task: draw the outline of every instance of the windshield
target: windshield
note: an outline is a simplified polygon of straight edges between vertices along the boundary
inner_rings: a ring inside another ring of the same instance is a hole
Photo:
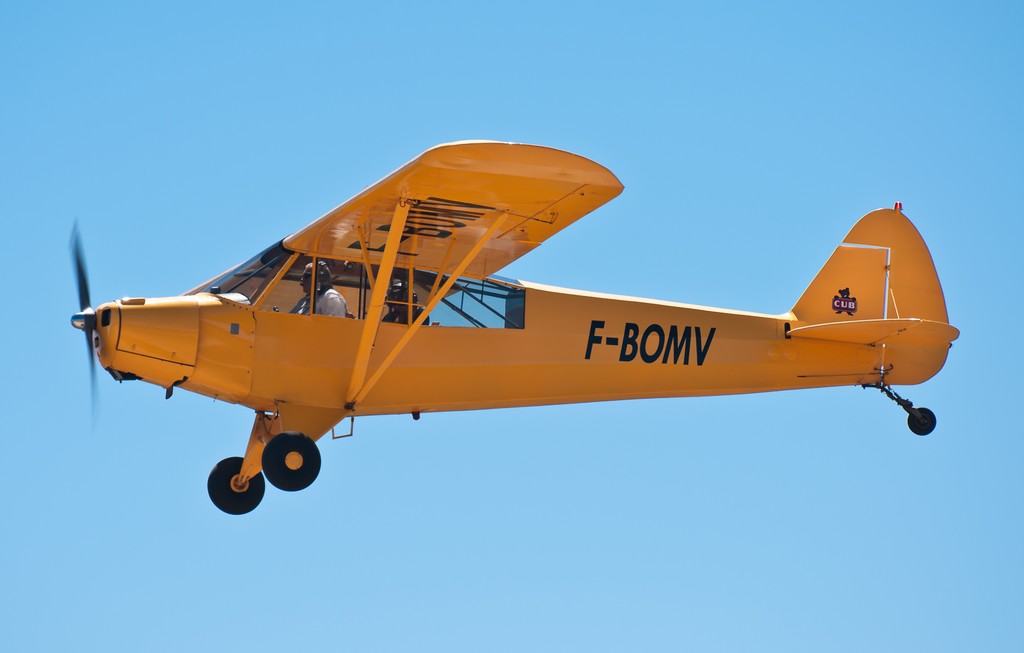
[[[185,294],[190,295],[205,292],[220,294],[239,293],[248,298],[250,302],[254,301],[276,275],[277,271],[286,263],[291,254],[279,241],[248,261],[234,268],[217,278]]]

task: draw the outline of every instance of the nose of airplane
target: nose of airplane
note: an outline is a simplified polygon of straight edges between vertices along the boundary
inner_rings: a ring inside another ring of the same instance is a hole
[[[77,225],[73,228],[70,246],[80,308],[71,318],[71,325],[85,333],[90,369],[90,377],[94,406],[96,394],[96,361],[117,380],[142,379],[167,387],[188,377],[194,368],[198,344],[198,306],[194,297],[159,298],[155,299],[127,298],[102,304],[96,309],[92,308],[84,252]]]
[[[139,378],[166,388],[192,374],[196,363],[199,335],[199,309],[196,296],[165,298],[127,298],[100,306],[96,313],[95,327],[97,356],[103,368],[116,371],[115,377]]]

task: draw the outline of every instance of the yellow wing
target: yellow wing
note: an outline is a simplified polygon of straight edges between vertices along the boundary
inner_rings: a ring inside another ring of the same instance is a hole
[[[412,265],[420,269],[443,271],[449,261],[460,261],[499,218],[506,221],[469,264],[464,274],[475,277],[487,277],[531,250],[562,229],[617,196],[624,187],[609,170],[585,158],[567,152],[540,146],[482,141],[467,141],[436,146],[283,241],[288,248],[307,254],[380,263],[393,216],[400,204],[409,208],[398,253],[398,265]]]

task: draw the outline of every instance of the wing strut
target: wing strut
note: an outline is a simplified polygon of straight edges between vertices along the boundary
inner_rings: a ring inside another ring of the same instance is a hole
[[[363,386],[370,356],[382,316],[388,284],[384,282],[373,283],[370,304],[364,317],[364,321],[349,385],[350,393],[346,403],[346,409],[352,410],[356,401],[354,390]],[[378,281],[390,279],[397,257],[409,210],[412,202],[407,198],[402,197],[399,201],[394,211],[376,279]]]
[[[422,311],[392,348],[370,378],[350,399],[346,406],[347,410],[354,410],[356,404],[362,401],[391,365],[394,360],[431,313],[451,289],[468,267],[506,222],[506,215],[502,214],[496,218],[494,222],[450,273],[446,282],[432,294]],[[365,372],[365,365],[359,380],[361,384]],[[378,279],[386,278],[379,272]],[[388,256],[386,249],[384,256],[386,260]],[[446,273],[442,270],[438,277]]]

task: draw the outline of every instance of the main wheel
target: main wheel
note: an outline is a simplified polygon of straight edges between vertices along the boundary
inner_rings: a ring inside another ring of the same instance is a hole
[[[239,457],[231,457],[223,460],[214,467],[208,478],[208,492],[212,501],[219,509],[228,514],[239,515],[250,512],[258,506],[265,494],[265,482],[262,474],[258,474],[240,486],[235,480],[242,468],[243,458]]]
[[[315,442],[302,433],[292,431],[279,433],[266,446],[262,455],[263,472],[269,482],[279,489],[287,491],[297,491],[307,488],[317,477],[321,467],[321,455]]]
[[[935,429],[937,421],[934,413],[927,408],[920,407],[916,409],[920,413],[920,418],[916,417],[912,414],[908,414],[908,426],[912,432],[920,436],[924,436],[929,434]]]

